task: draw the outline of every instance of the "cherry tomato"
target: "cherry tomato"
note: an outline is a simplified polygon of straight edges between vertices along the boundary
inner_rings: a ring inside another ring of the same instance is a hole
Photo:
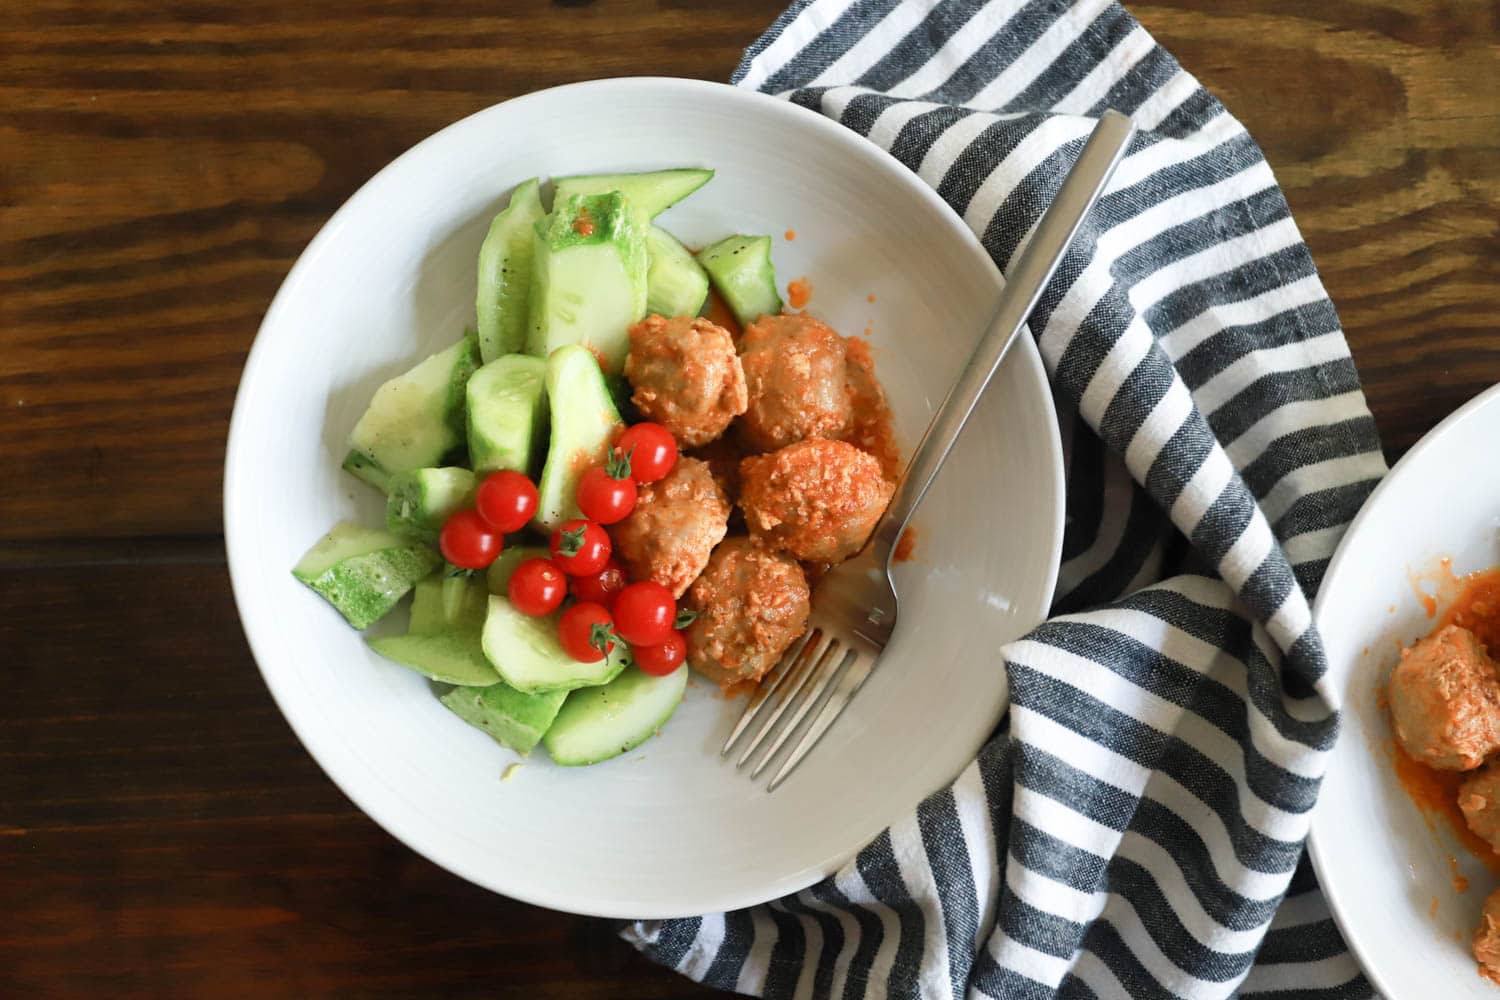
[[[609,611],[602,606],[592,602],[578,602],[564,610],[559,621],[559,640],[565,651],[577,661],[588,663],[600,661],[613,647],[614,639],[612,621]]]
[[[516,471],[504,470],[492,473],[483,480],[476,491],[475,504],[479,513],[495,530],[505,533],[519,531],[532,519],[538,507],[538,492],[536,486],[525,476]]]
[[[634,660],[643,672],[655,676],[665,676],[671,674],[683,663],[686,653],[686,641],[681,631],[671,631],[665,640],[655,645],[633,647]]]
[[[631,584],[623,589],[616,599],[612,609],[619,635],[633,646],[650,646],[663,642],[672,630],[676,612],[676,603],[670,590],[655,581],[643,581]]]
[[[497,531],[474,510],[466,508],[450,516],[441,529],[439,537],[439,547],[444,557],[455,566],[465,569],[477,570],[487,568],[501,552],[503,545],[503,535]]]
[[[613,452],[606,464],[591,467],[580,477],[576,492],[577,503],[584,516],[601,524],[613,524],[623,519],[633,510],[637,499],[637,485],[631,478],[631,466],[621,453]]]
[[[575,519],[563,523],[553,534],[550,541],[550,551],[553,563],[570,576],[585,576],[597,573],[604,568],[612,552],[611,542],[606,532],[596,522],[580,519]]]
[[[578,600],[594,602],[611,609],[617,596],[628,585],[628,579],[624,570],[620,563],[612,557],[602,570],[592,575],[574,577],[570,582],[571,591]]]
[[[677,443],[669,431],[658,423],[643,422],[627,427],[616,443],[616,448],[629,458],[632,477],[637,483],[650,483],[661,479],[667,475],[676,464],[678,453]]]
[[[513,572],[507,586],[508,595],[512,604],[525,615],[540,616],[548,614],[560,606],[567,592],[567,582],[563,572],[548,559],[540,558],[530,558],[520,563]]]

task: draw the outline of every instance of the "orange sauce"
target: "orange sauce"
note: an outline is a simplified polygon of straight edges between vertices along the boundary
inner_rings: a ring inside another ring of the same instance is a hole
[[[1430,616],[1437,619],[1434,630],[1453,624],[1470,629],[1491,652],[1500,651],[1500,567],[1461,578],[1453,577],[1450,560],[1443,559],[1436,574],[1410,574],[1415,592]],[[1390,747],[1396,777],[1430,829],[1437,833],[1436,821],[1441,820],[1458,843],[1487,866],[1496,876],[1500,876],[1500,855],[1469,829],[1457,804],[1457,790],[1468,772],[1434,770],[1415,761],[1393,740]],[[1455,892],[1467,891],[1468,881],[1459,873],[1457,859],[1450,855],[1449,861]],[[1451,603],[1440,618],[1437,614],[1439,597],[1448,600],[1451,595]],[[1438,583],[1435,594],[1421,586],[1422,578]],[[1377,696],[1382,710],[1389,710],[1383,686]]]
[[[784,234],[784,238],[788,241],[794,241],[796,237],[796,232],[792,229],[787,229]]]
[[[788,304],[793,309],[804,309],[812,296],[813,286],[809,279],[804,276],[789,282],[788,287]]]
[[[732,337],[737,339],[742,332],[741,328],[732,311],[716,291],[710,290],[704,314],[707,319],[728,331]]]
[[[592,236],[595,230],[594,224],[586,210],[579,212],[573,224],[576,233],[584,237]]]
[[[872,293],[867,296],[867,301],[872,304],[876,302],[876,296]]]
[[[915,526],[908,525],[903,531],[893,552],[893,560],[897,562],[909,561],[913,556],[917,534]]]
[[[1457,804],[1457,791],[1467,772],[1441,771],[1426,767],[1409,757],[1399,745],[1392,744],[1392,751],[1395,774],[1408,796],[1419,808],[1428,827],[1436,832],[1438,819],[1445,823],[1452,835],[1465,849],[1485,863],[1496,875],[1500,877],[1500,858],[1487,843],[1469,829]],[[1458,872],[1456,859],[1449,857],[1455,891],[1462,892],[1467,889],[1467,882]]]

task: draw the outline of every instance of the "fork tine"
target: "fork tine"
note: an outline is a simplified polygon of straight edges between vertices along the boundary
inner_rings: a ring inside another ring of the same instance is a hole
[[[818,667],[818,678],[814,689],[800,702],[792,719],[782,728],[773,744],[751,772],[751,778],[756,777],[770,762],[813,707],[819,703],[832,681],[838,674],[850,657],[857,655],[854,649],[844,642],[836,657],[830,654],[840,645],[838,638],[834,638]]]
[[[721,756],[725,756],[736,741],[758,714],[767,701],[776,693],[789,675],[794,672],[796,664],[804,649],[813,639],[813,630],[810,630],[795,642],[783,658],[779,668],[766,681],[757,687],[721,750]]]
[[[816,636],[805,646],[796,666],[797,675],[784,695],[779,698],[770,715],[747,745],[736,763],[736,768],[742,767],[776,728],[778,722],[789,707],[794,703],[807,683],[816,673],[823,660],[828,656],[832,644],[825,632],[818,628]]]
[[[847,706],[872,671],[877,655],[851,650],[855,658],[843,675],[839,683],[819,714],[797,745],[767,785],[767,792],[773,791],[790,773],[810,751]]]

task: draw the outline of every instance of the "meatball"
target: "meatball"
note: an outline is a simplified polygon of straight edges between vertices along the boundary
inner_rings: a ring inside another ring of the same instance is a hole
[[[831,563],[842,561],[860,550],[892,497],[893,486],[882,477],[878,460],[846,442],[811,438],[767,455],[747,457],[741,464],[741,503],[751,535],[769,548],[784,549],[802,561]]]
[[[1446,626],[1404,652],[1389,681],[1389,699],[1396,737],[1412,759],[1441,770],[1468,770],[1478,767],[1490,753],[1500,747],[1500,683],[1495,676],[1495,667],[1472,632],[1457,626]]]
[[[1500,982],[1500,888],[1488,895],[1484,903],[1480,922],[1473,941],[1473,954],[1479,965],[1481,974],[1493,981]]]
[[[644,416],[665,426],[684,447],[699,446],[721,436],[735,417],[745,412],[748,404],[745,378],[730,332],[706,319],[683,317],[667,318],[652,314],[629,328],[630,348],[623,371],[634,390],[632,401]]]
[[[1493,849],[1500,853],[1500,760],[1486,764],[1465,778],[1458,788],[1457,802],[1468,826],[1476,835],[1490,844]]]
[[[706,462],[681,456],[670,473],[658,482],[640,485],[636,506],[627,517],[610,528],[615,551],[624,563],[632,580],[656,580],[679,598],[704,569],[715,546],[725,537],[730,510],[729,501],[715,482]]]
[[[737,425],[737,433],[747,452],[768,452],[807,438],[844,436],[851,422],[851,407],[846,366],[846,343],[836,332],[817,320],[801,315],[764,315],[747,327],[740,341],[740,354],[749,397],[748,406]]]
[[[756,682],[772,669],[795,640],[805,631],[810,608],[810,590],[800,565],[786,554],[764,549],[741,537],[727,540],[715,550],[705,570],[688,591],[685,604],[699,615],[686,630],[687,660],[692,667],[726,687],[743,682]]]

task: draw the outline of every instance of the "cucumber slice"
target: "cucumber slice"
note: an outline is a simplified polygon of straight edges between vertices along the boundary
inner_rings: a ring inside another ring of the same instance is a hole
[[[393,534],[435,544],[443,524],[451,514],[471,504],[477,479],[471,470],[455,467],[424,468],[390,477],[387,489],[386,527]]]
[[[523,614],[514,608],[506,597],[492,594],[483,631],[483,651],[500,675],[501,679],[519,691],[532,694],[577,688],[608,683],[623,670],[626,660],[624,643],[616,643],[608,656],[594,663],[578,662],[563,649],[557,637],[558,614],[534,617]]]
[[[538,483],[539,501],[536,522],[549,534],[565,521],[580,516],[575,497],[577,481],[588,468],[604,460],[610,443],[622,423],[597,361],[587,349],[577,346],[559,348],[547,359],[546,392],[550,411],[551,435],[548,457]]]
[[[762,315],[779,313],[782,309],[782,301],[777,290],[771,255],[771,240],[769,236],[735,235],[720,241],[699,252],[697,258],[706,271],[714,287],[729,307],[742,327],[750,324]]]
[[[544,395],[546,362],[539,358],[521,354],[506,354],[484,365],[469,380],[467,387],[468,448],[471,465],[480,476],[503,468],[529,475],[539,461],[547,424]]]
[[[552,723],[567,696],[564,691],[535,694],[524,694],[501,682],[484,688],[464,687],[456,688],[441,696],[440,701],[463,720],[487,733],[498,742],[524,756],[532,750]]]
[[[544,743],[553,760],[559,765],[572,766],[594,764],[622,754],[637,746],[660,729],[669,719],[683,699],[688,678],[688,669],[685,665],[665,677],[652,676],[635,667],[630,667],[607,685],[571,692],[544,738]]]
[[[355,629],[364,629],[388,613],[406,592],[441,563],[441,557],[429,547],[400,538],[386,531],[368,528],[351,522],[340,522],[305,554],[292,571],[293,575],[329,601]]]
[[[653,225],[647,230],[646,245],[649,262],[647,274],[647,312],[669,317],[698,315],[707,299],[709,284],[708,274],[687,249],[673,235]]]
[[[499,675],[485,657],[481,643],[481,633],[476,629],[455,629],[435,633],[380,637],[366,640],[371,648],[382,656],[440,682],[467,687],[486,687],[499,683]]]
[[[486,578],[488,593],[506,596],[509,579],[515,569],[522,562],[531,558],[548,558],[550,553],[548,548],[540,546],[527,546],[511,547],[507,546],[487,570]]]
[[[619,192],[613,192],[595,195],[576,195],[560,202],[551,216],[537,227],[529,305],[528,352],[544,358],[563,345],[580,344],[594,351],[608,374],[619,373],[629,348],[628,328],[645,315],[647,259],[644,228]]]
[[[470,629],[477,633],[482,627],[488,610],[488,590],[477,577],[465,575],[450,576],[446,571],[439,571],[415,584],[407,633],[416,635],[440,633],[457,629]]]
[[[384,493],[389,491],[390,474],[376,464],[367,456],[357,451],[350,450],[342,463],[342,468]]]
[[[466,381],[479,365],[477,344],[468,336],[452,346],[430,357],[406,373],[382,384],[351,434],[349,445],[372,465],[390,475],[443,464],[442,459],[452,449],[463,443]]]
[[[478,262],[478,289],[476,303],[478,344],[483,362],[488,363],[503,355],[524,350],[533,254],[534,227],[544,216],[538,179],[532,178],[517,186],[512,193],[507,208],[494,217],[480,251]]]
[[[621,192],[645,219],[653,218],[700,188],[715,176],[711,169],[685,168],[649,172],[566,176],[554,179],[554,206],[562,204],[573,195],[599,194],[614,191]]]

